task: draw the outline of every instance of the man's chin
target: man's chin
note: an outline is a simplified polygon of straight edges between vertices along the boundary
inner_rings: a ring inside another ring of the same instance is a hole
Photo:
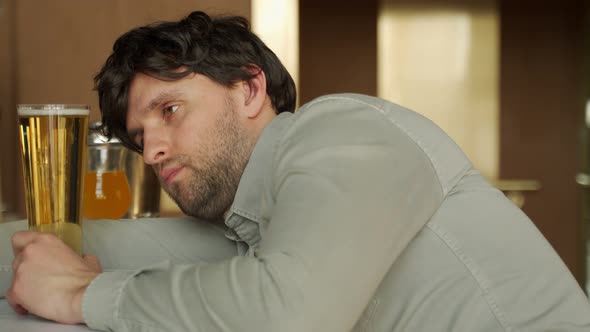
[[[167,195],[171,198],[184,214],[190,215],[192,214],[187,211],[189,205],[185,203],[189,200],[182,199],[180,194],[178,188],[173,188],[173,189],[168,187],[162,186]]]
[[[205,221],[213,223],[224,223],[224,217],[225,213],[212,213],[205,210],[207,209],[203,209],[206,205],[206,203],[196,205],[194,201],[174,200],[177,205],[183,213],[189,216]]]
[[[168,195],[176,204],[184,214],[202,220],[209,221],[215,223],[224,221],[224,215],[229,206],[221,211],[217,211],[220,209],[211,209],[212,205],[212,197],[195,196],[194,193],[190,193],[182,190],[178,183],[174,183],[169,187],[163,187],[164,190]]]
[[[192,205],[190,204],[186,201],[178,198],[174,196],[169,193],[170,198],[172,199],[183,213],[189,216],[201,219],[201,217],[197,215],[196,211],[192,210]]]
[[[199,214],[198,209],[195,209],[195,200],[190,198],[187,194],[183,196],[179,189],[180,188],[164,188],[164,190],[175,203],[183,213],[189,216],[205,220],[202,215]]]

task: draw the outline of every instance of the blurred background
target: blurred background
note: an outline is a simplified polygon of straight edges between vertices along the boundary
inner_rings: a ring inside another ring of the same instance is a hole
[[[589,255],[587,248],[590,213],[590,134],[590,0],[373,0],[356,1],[334,0],[105,0],[74,1],[0,0],[0,207],[4,221],[26,218],[15,105],[19,103],[79,103],[92,105],[91,120],[99,120],[100,116],[92,79],[109,54],[116,38],[131,28],[160,20],[176,20],[196,9],[215,14],[239,14],[251,19],[254,29],[279,56],[293,75],[298,85],[300,104],[327,93],[354,92],[380,96],[424,114],[438,124],[452,136],[487,178],[523,208],[560,255],[581,285],[585,285]],[[162,216],[181,214],[164,194],[161,205]]]

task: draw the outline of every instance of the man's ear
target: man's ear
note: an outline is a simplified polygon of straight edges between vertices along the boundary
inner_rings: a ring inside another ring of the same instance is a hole
[[[266,79],[264,71],[257,66],[253,65],[244,69],[255,75],[249,82],[245,81],[241,82],[244,95],[244,109],[248,118],[255,118],[262,110],[267,99],[266,84]]]

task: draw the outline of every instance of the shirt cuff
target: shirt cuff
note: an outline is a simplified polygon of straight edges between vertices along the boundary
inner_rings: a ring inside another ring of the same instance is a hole
[[[128,280],[134,276],[138,271],[118,271],[104,272],[98,275],[85,290],[82,301],[82,312],[83,318],[88,327],[103,331],[112,329],[115,322],[115,315],[118,310],[122,291]]]

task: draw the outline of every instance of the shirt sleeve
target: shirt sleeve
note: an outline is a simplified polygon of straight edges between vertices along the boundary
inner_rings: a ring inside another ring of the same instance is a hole
[[[253,256],[235,257],[217,263],[181,265],[165,262],[131,272],[105,272],[88,287],[83,300],[84,317],[91,329],[125,331],[347,331],[352,329],[386,273],[407,245],[437,209],[442,199],[441,188],[430,161],[417,144],[379,109],[349,100],[327,100],[303,112],[277,143],[271,184],[269,189],[272,202],[268,224],[261,228],[262,238]]]
[[[7,291],[11,286],[13,274],[12,267],[12,263],[14,258],[11,239],[12,236],[15,232],[29,229],[27,219],[23,220],[0,223],[0,299],[4,298]]]

